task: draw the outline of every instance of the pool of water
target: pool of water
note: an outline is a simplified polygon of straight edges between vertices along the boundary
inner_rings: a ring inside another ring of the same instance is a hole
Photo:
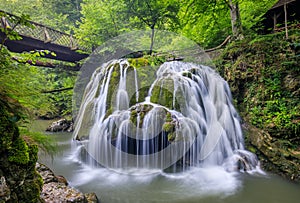
[[[127,172],[126,174],[104,168],[94,167],[88,166],[79,160],[76,154],[81,148],[72,139],[72,133],[49,133],[48,136],[53,136],[58,144],[58,153],[52,158],[42,153],[40,154],[39,161],[47,165],[58,175],[62,175],[67,178],[71,186],[77,188],[83,192],[95,192],[100,199],[102,203],[148,203],[152,202],[165,203],[209,203],[221,202],[228,203],[295,203],[300,201],[300,185],[288,181],[274,174],[267,174],[256,173],[250,174],[237,172],[231,173],[224,171],[222,167],[200,168],[192,168],[188,172],[180,173],[167,173],[160,171],[140,171],[140,174]],[[52,121],[37,121],[34,125],[34,129],[41,131]]]

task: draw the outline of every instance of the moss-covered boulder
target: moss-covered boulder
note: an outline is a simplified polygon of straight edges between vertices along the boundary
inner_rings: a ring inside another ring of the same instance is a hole
[[[128,107],[132,107],[138,103],[143,102],[148,95],[149,90],[152,84],[156,77],[156,70],[159,68],[152,62],[153,58],[133,58],[133,59],[114,61],[112,61],[108,66],[97,69],[95,73],[100,74],[102,74],[99,81],[96,80],[95,74],[92,79],[95,82],[97,82],[97,88],[93,96],[95,98],[85,100],[83,101],[85,106],[79,116],[83,118],[76,120],[80,120],[80,123],[75,123],[75,126],[79,126],[81,127],[75,130],[75,134],[76,139],[81,140],[88,139],[89,133],[95,121],[95,117],[97,106],[97,102],[94,102],[99,98],[101,90],[103,93],[104,84],[107,84],[107,92],[106,96],[100,99],[102,100],[105,98],[105,114],[103,119],[106,119],[116,110],[117,102],[122,100],[122,102],[127,99],[124,94],[118,101],[117,97],[120,84],[121,85],[126,88],[126,97],[128,97]],[[83,98],[87,98],[89,93],[90,95],[93,90],[92,84],[86,88],[85,94]],[[121,79],[126,84],[121,84]],[[126,80],[124,81],[125,76],[126,76]],[[121,110],[125,110],[123,107]],[[124,93],[123,89],[121,92]]]
[[[145,56],[144,58],[140,58],[128,59],[128,61],[136,70],[138,78],[138,89],[139,93],[138,98],[138,102],[142,102],[146,100],[144,99],[148,96],[149,90],[153,82],[156,78],[156,72],[161,62],[160,60],[155,60],[156,57]],[[131,96],[130,101],[130,106],[134,105],[136,103],[136,95],[135,93]],[[132,82],[134,78],[135,77],[130,77]]]
[[[147,113],[153,108],[153,106],[148,104],[140,104],[133,106],[130,110],[130,120],[135,126],[139,126],[141,128],[143,125],[144,118]]]
[[[154,103],[159,104],[166,107],[170,109],[175,109],[174,98],[174,82],[172,78],[168,77],[158,80],[155,84],[155,85],[152,90],[151,94],[150,101]]]
[[[172,116],[170,112],[167,112],[165,122],[163,126],[163,131],[167,134],[168,138],[168,142],[169,141],[171,142],[175,140],[176,136],[176,131],[175,133],[176,127],[176,121],[172,119]]]

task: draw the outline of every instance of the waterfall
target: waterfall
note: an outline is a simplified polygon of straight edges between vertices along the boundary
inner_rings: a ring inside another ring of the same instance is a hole
[[[156,71],[156,76],[150,85],[146,85],[140,79],[140,75],[145,74],[146,69],[134,67],[125,59],[111,61],[101,66],[95,71],[86,87],[77,119],[75,123],[74,138],[83,142],[89,155],[101,165],[113,169],[165,169],[171,166],[185,170],[192,166],[198,167],[221,166],[230,171],[243,170],[252,170],[257,166],[258,162],[255,155],[245,150],[239,116],[232,103],[232,99],[229,87],[226,81],[217,74],[215,70],[207,66],[190,63],[175,61],[163,63]]]

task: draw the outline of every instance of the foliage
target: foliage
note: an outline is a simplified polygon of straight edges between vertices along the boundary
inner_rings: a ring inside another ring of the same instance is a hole
[[[36,172],[35,167],[37,160],[38,153],[38,149],[35,144],[26,142],[22,137],[20,137],[19,131],[14,120],[9,118],[16,116],[14,112],[11,111],[10,106],[10,101],[7,101],[7,97],[4,97],[3,94],[0,94],[0,127],[1,131],[0,142],[1,149],[0,150],[0,174],[2,178],[6,179],[9,190],[10,199],[8,200],[11,202],[40,202],[40,193],[42,185],[41,179],[40,175]]]
[[[36,145],[42,152],[46,153],[52,157],[57,153],[57,144],[54,139],[50,136],[44,134],[40,132],[33,132],[27,129],[29,128],[25,127],[19,127],[19,129],[22,139],[26,140],[26,142],[33,146]]]
[[[9,18],[9,22],[13,24],[13,25],[11,28],[9,24],[4,23],[4,26],[0,26],[0,31],[5,34],[5,36],[3,40],[2,38],[0,50],[3,46],[6,40],[20,40],[21,38],[15,30],[16,27],[20,25],[24,25],[28,27],[33,27],[29,22],[29,15],[26,15],[22,14],[21,17],[12,16],[8,17],[7,14],[1,11],[0,12],[0,17],[5,19]]]
[[[232,35],[230,18],[229,1],[225,0],[208,0],[204,1],[198,0],[189,0],[182,3],[180,14],[181,23],[182,27],[180,30],[180,32],[189,38],[195,41],[204,47],[213,47],[219,45],[228,35]],[[262,16],[277,0],[262,0],[264,1],[258,0],[237,0],[231,2],[235,3],[239,3],[242,27],[246,33],[244,34],[250,34],[252,26],[260,21]]]
[[[248,119],[252,124],[269,132],[274,136],[291,139],[298,139],[300,128],[300,116],[299,112],[300,106],[300,94],[299,90],[300,86],[299,70],[300,72],[299,59],[299,50],[292,45],[299,43],[300,37],[299,30],[291,30],[290,34],[292,37],[291,41],[284,41],[284,33],[280,33],[261,36],[254,38],[249,38],[239,42],[233,43],[227,47],[223,54],[222,59],[219,63],[219,70],[225,79],[229,82],[235,98],[238,98],[237,103],[244,118]]]
[[[114,0],[110,1],[106,0],[102,1],[103,0],[84,0],[82,6],[81,14],[85,17],[80,20],[82,21],[79,25],[79,29],[76,29],[76,37],[84,41],[90,45],[98,46],[108,39],[116,36],[121,33],[125,31],[130,31],[127,27],[128,23],[128,19],[125,18],[126,13],[124,12],[125,5],[123,0]]]
[[[74,31],[77,38],[89,45],[98,46],[109,39],[125,32],[140,29],[155,28],[172,31],[182,34],[198,43],[203,47],[213,47],[219,45],[227,36],[231,34],[230,7],[230,2],[235,3],[239,3],[242,25],[244,30],[247,34],[251,32],[251,28],[259,22],[262,16],[277,0],[234,0],[230,1],[226,0],[189,0],[185,1],[165,0],[82,0],[64,0],[60,1],[52,0],[0,0],[0,9],[19,15],[23,13],[31,16],[32,20],[49,26],[56,29],[72,33]]]
[[[32,20],[34,21],[48,26],[62,31],[71,32],[76,25],[76,22],[80,20],[81,15],[79,10],[81,9],[80,4],[83,0],[63,0],[59,1],[53,0],[0,0],[0,9],[13,14],[20,16],[23,14],[30,15]]]
[[[22,64],[12,60],[10,54],[5,47],[1,51],[1,55],[0,62],[1,60],[0,77],[0,100],[1,105],[5,110],[10,112],[10,117],[6,118],[8,120],[15,123],[18,123],[19,126],[24,126],[31,120],[32,113],[37,112],[41,113],[44,111],[46,112],[54,108],[51,103],[48,102],[48,98],[42,95],[40,91],[43,87],[43,78],[38,68]],[[42,149],[45,149],[46,151],[53,152],[55,147],[53,143],[49,138],[44,135],[35,133],[31,133],[23,127],[21,131],[22,135],[26,134],[32,140],[40,145]],[[4,132],[9,129],[7,127],[1,131]],[[5,143],[9,144],[9,140]]]
[[[127,0],[126,2],[125,0],[126,8],[126,12],[130,20],[131,19],[138,19],[138,20],[140,24],[144,24],[148,27],[152,29],[156,27],[162,29],[174,30],[174,29],[178,23],[178,19],[177,16],[179,9],[179,5],[176,1],[172,0],[163,0],[165,1],[157,0],[148,0],[144,1],[140,0]]]
[[[148,0],[144,1],[138,0],[131,0],[127,1],[123,0],[116,1],[90,0],[84,0],[82,4],[82,20],[79,24],[79,29],[76,30],[76,36],[80,38],[88,41],[89,45],[99,46],[106,40],[117,35],[133,29],[157,28],[176,32],[180,33],[193,40],[205,47],[210,47],[218,45],[231,33],[230,8],[230,1],[221,0],[208,0],[204,1],[196,0],[181,1],[167,0]],[[260,21],[263,14],[274,4],[276,0],[269,1],[267,0],[247,0],[243,1],[231,1],[234,3],[239,3],[242,23],[244,30],[249,33],[252,27]]]
[[[44,83],[43,91],[51,90],[55,90],[65,88],[72,87],[74,86],[77,73],[63,70],[63,69],[56,68],[54,69],[44,69],[40,70],[40,74],[44,75],[44,79],[43,83]],[[43,96],[48,98],[48,103],[50,102],[55,108],[48,109],[48,112],[46,112],[50,117],[65,116],[70,116],[72,112],[72,99],[73,91],[71,88],[71,90],[56,92],[49,94],[43,94]],[[40,113],[42,115],[46,115],[41,112]]]
[[[16,57],[11,54],[3,44],[0,50],[0,96],[1,118],[1,125],[0,129],[3,134],[0,139],[2,150],[8,150],[9,155],[8,160],[18,164],[27,164],[29,160],[29,156],[38,153],[33,151],[36,144],[37,144],[48,153],[54,152],[55,146],[53,141],[43,134],[29,132],[26,124],[29,122],[33,113],[39,114],[44,111],[49,111],[50,109],[54,109],[53,104],[48,102],[49,98],[46,96],[41,95],[41,91],[44,87],[46,81],[41,69],[23,63],[22,60],[26,61],[29,60],[34,61],[43,54],[49,54],[49,51],[39,51],[18,55],[19,61],[15,60]],[[18,23],[25,25],[27,24],[27,16],[24,16],[24,19],[19,19]],[[22,137],[19,136],[19,129],[15,126],[20,126]],[[13,30],[13,28],[6,33],[9,37]],[[17,33],[13,33],[14,39],[18,39]],[[14,134],[9,134],[10,130]],[[29,141],[31,141],[31,145],[28,145]],[[12,123],[9,126],[8,123]],[[28,142],[26,144],[24,140]]]
[[[47,104],[46,99],[39,96],[39,91],[42,87],[40,81],[42,76],[38,74],[38,69],[35,67],[31,67],[27,65],[21,64],[11,59],[12,57],[11,52],[10,54],[5,47],[0,50],[1,54],[0,62],[1,60],[0,69],[0,92],[4,92],[7,96],[17,101],[22,105],[27,108],[34,110],[38,108],[48,108]],[[23,118],[26,115],[22,115]]]

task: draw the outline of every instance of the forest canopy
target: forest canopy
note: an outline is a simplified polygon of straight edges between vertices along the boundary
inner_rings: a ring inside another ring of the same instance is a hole
[[[25,14],[29,14],[32,20],[49,26],[62,31],[73,34],[83,42],[93,46],[98,46],[108,39],[129,31],[143,29],[161,29],[178,33],[183,35],[193,40],[201,46],[205,48],[213,47],[221,43],[228,35],[232,35],[231,8],[238,5],[240,18],[241,27],[244,33],[248,34],[252,32],[251,28],[260,21],[262,16],[277,0],[190,0],[185,1],[165,0],[63,0],[59,1],[53,0],[0,0],[0,9],[18,15]]]

